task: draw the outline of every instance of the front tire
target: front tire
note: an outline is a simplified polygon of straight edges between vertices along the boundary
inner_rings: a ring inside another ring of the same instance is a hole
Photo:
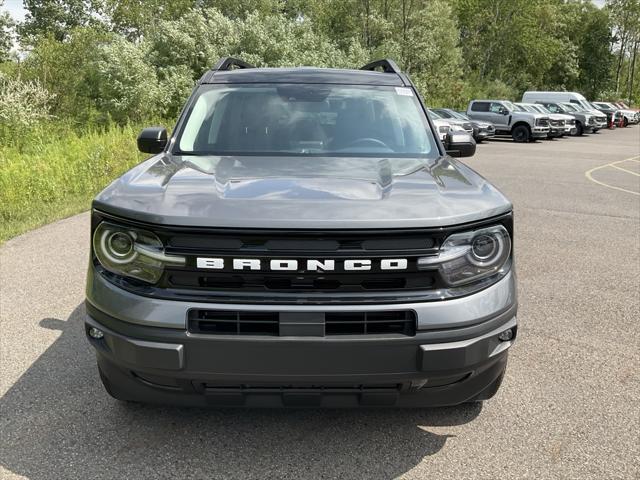
[[[578,136],[582,136],[584,132],[584,130],[582,124],[579,122],[577,122],[576,125],[576,131],[575,135]]]
[[[519,125],[513,129],[512,134],[512,138],[514,142],[519,143],[528,143],[531,139],[531,134],[529,128],[523,125]]]
[[[627,118],[625,117],[624,116],[623,123],[623,127],[628,127],[629,122]]]

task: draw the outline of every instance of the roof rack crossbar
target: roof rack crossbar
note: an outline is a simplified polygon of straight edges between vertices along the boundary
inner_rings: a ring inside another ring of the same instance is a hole
[[[247,63],[239,59],[231,57],[222,57],[211,70],[216,71],[220,71],[231,70],[235,67],[241,69],[251,68],[255,68],[254,66]]]
[[[382,68],[383,73],[391,73],[400,74],[401,70],[398,66],[393,60],[389,59],[381,59],[367,64],[361,67],[360,70],[365,70],[374,71],[378,68]]]

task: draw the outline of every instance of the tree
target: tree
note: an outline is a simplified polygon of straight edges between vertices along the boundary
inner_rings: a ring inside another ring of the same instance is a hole
[[[637,53],[640,42],[640,0],[608,0],[607,9],[610,13],[614,31],[614,35],[612,39],[612,50],[617,49],[615,68],[615,95],[617,96],[621,93],[626,93],[630,101],[634,96],[634,87]]]
[[[2,10],[4,6],[4,0],[0,0],[0,63],[10,60],[10,54],[14,41],[14,31],[15,25],[9,13]]]
[[[633,49],[636,48],[637,39],[640,34],[640,0],[609,0],[607,4],[607,8],[610,13],[614,29],[615,35],[613,38],[613,43],[618,46],[618,51],[615,72],[615,93],[618,94],[620,90],[620,83],[622,79],[623,68],[627,54],[631,58]]]
[[[562,3],[555,0],[539,0],[535,2],[528,0],[458,0],[455,5],[461,31],[461,42],[465,61],[468,71],[477,71],[481,80],[498,80],[509,83],[519,90],[542,87],[549,81],[548,73],[561,67],[565,72],[558,74],[560,78],[573,76],[576,65],[575,57],[571,55],[571,45],[562,34],[563,26],[560,8]]]
[[[113,121],[123,124],[131,120],[136,121],[162,115],[165,103],[159,89],[155,69],[147,62],[148,54],[143,45],[137,45],[116,34],[90,28],[76,28],[67,33],[67,39],[62,43],[51,37],[41,38],[24,63],[23,76],[28,80],[39,79],[43,86],[54,95],[51,107],[52,114],[60,118],[75,120],[79,125],[104,124]]]
[[[105,22],[110,30],[126,36],[129,40],[139,40],[153,28],[159,21],[178,18],[184,15],[196,5],[196,0],[102,0],[101,8]]]
[[[65,40],[72,28],[91,25],[96,26],[100,25],[99,16],[101,3],[96,0],[23,0],[26,11],[25,19],[19,28],[21,43],[28,45],[35,45],[39,36],[50,36],[59,41]]]

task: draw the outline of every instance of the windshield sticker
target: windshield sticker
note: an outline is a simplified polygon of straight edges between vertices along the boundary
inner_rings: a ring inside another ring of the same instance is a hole
[[[413,96],[413,93],[411,89],[410,88],[400,87],[395,87],[396,92],[398,95],[407,96]]]

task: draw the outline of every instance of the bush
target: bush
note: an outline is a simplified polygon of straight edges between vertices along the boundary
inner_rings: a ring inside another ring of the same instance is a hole
[[[40,122],[50,117],[49,112],[52,96],[37,80],[31,81],[23,81],[18,78],[10,78],[0,73],[0,139],[5,142],[12,141],[18,132],[31,129]]]
[[[57,117],[71,120],[82,129],[84,125],[108,125],[113,121],[121,125],[131,121],[136,122],[143,119],[163,115],[164,104],[155,70],[147,61],[148,53],[144,45],[135,44],[118,35],[86,28],[75,28],[63,43],[50,38],[43,38],[25,60],[24,73],[25,78],[41,79],[45,87],[56,96],[51,105],[51,112]]]
[[[42,125],[33,130],[30,142],[17,146],[4,145],[0,150],[0,242],[29,229],[59,218],[88,209],[93,196],[114,179],[139,162],[143,157],[137,152],[135,141],[138,129],[130,126],[110,128],[103,132],[95,131],[81,135],[70,128]]]

